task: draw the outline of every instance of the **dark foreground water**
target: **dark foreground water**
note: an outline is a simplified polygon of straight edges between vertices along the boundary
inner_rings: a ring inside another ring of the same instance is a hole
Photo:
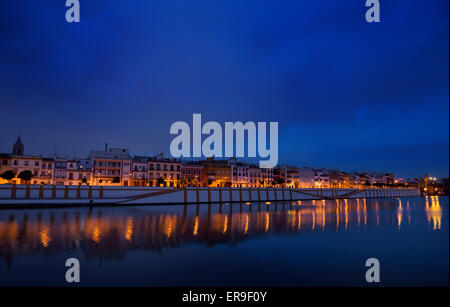
[[[448,286],[449,266],[448,197],[417,197],[400,199],[367,199],[292,203],[288,202],[241,204],[139,207],[14,210],[0,210],[0,286],[59,285],[72,285],[65,282],[66,258],[79,258],[81,269],[81,285],[209,286],[326,286],[365,285],[366,259],[374,257],[380,260],[381,285],[411,285]]]

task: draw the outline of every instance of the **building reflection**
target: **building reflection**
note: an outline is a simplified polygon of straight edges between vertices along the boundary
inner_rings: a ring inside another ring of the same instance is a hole
[[[407,210],[409,225],[411,217],[411,203],[402,204],[400,200],[385,201],[361,199],[283,203],[272,202],[268,203],[222,204],[175,206],[168,212],[158,211],[158,206],[148,210],[129,210],[125,208],[117,211],[106,208],[65,210],[61,209],[52,209],[23,211],[19,210],[0,220],[0,255],[9,267],[15,258],[23,255],[60,253],[80,250],[86,258],[97,258],[102,260],[123,259],[128,251],[140,249],[161,253],[166,249],[187,244],[202,244],[209,247],[213,247],[218,244],[228,244],[235,245],[250,238],[272,234],[289,235],[320,231],[342,232],[356,230],[364,230],[369,227],[391,227],[400,229],[404,227],[403,216]],[[441,229],[442,210],[439,203],[439,198],[433,196],[426,199],[425,211],[428,222],[435,229]]]
[[[426,196],[426,201],[425,210],[429,224],[432,226],[433,230],[441,229],[442,210],[441,206],[439,202],[439,197],[437,196]]]

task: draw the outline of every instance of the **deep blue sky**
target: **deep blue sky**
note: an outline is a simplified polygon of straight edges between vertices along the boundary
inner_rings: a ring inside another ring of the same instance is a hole
[[[365,0],[339,1],[312,0],[298,1],[217,1],[81,0],[81,24],[70,24],[65,21],[65,0],[1,0],[0,5],[0,87],[1,115],[0,152],[9,152],[20,130],[27,153],[43,154],[64,153],[85,157],[90,149],[101,149],[106,141],[112,146],[126,146],[135,154],[151,154],[157,151],[169,152],[169,126],[178,119],[191,122],[193,113],[202,113],[204,121],[279,121],[280,162],[348,170],[390,170],[401,176],[421,176],[426,171],[435,176],[448,176],[449,140],[449,28],[448,1],[381,0],[381,24],[365,23]]]

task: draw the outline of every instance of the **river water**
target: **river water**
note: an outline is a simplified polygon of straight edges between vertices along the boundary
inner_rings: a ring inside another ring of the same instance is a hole
[[[365,263],[368,258],[377,258],[380,263],[380,286],[448,286],[449,266],[448,197],[415,197],[401,199],[393,198],[263,203],[181,205],[128,207],[69,208],[0,210],[0,286],[24,286],[69,285],[65,279],[66,270],[65,263],[68,258],[78,258],[80,265],[80,286],[100,285],[139,286],[374,286],[365,281],[366,268]]]

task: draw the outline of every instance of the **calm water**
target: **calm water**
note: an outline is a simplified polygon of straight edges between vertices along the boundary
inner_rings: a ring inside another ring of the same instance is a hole
[[[0,285],[68,285],[65,281],[65,260],[71,257],[79,258],[81,266],[81,285],[214,286],[291,286],[368,285],[365,281],[365,259],[372,257],[379,258],[381,266],[381,285],[448,285],[449,264],[448,197],[418,197],[399,199],[369,199],[330,201],[305,201],[300,203],[242,204],[136,207],[16,210],[0,210]]]

